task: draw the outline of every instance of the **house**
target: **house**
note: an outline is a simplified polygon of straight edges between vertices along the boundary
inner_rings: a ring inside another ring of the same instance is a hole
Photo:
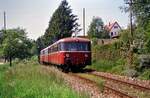
[[[109,21],[109,24],[105,26],[105,29],[108,31],[110,38],[118,38],[119,37],[119,33],[121,29],[120,24],[119,26],[118,22],[110,23]]]

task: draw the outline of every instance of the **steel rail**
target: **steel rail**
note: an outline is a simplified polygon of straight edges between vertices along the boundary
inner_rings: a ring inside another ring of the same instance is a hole
[[[115,89],[116,88],[113,88],[107,84],[108,85],[104,85],[104,91],[105,89],[104,93],[106,91],[107,94],[109,90],[110,91],[114,93],[113,94],[117,95],[121,98],[137,98],[132,96],[131,96],[125,93]],[[81,76],[74,74],[68,74],[71,75],[80,79],[84,80],[88,83],[94,84],[94,85],[98,86],[98,84],[94,81],[91,80],[87,78],[85,78]]]
[[[109,80],[121,83],[125,85],[129,85],[135,87],[133,88],[137,88],[143,91],[150,91],[150,88],[149,87],[141,86],[141,85],[129,82],[118,79],[110,77],[109,77],[102,75],[91,72],[92,73],[87,73],[98,77],[99,77]]]

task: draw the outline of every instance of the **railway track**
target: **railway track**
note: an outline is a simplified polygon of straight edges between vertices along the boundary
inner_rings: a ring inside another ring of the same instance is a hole
[[[101,74],[97,74],[100,72],[91,72],[87,73],[90,74],[104,79],[111,81],[120,83],[124,85],[132,86],[132,87],[142,91],[145,91],[150,92],[150,88],[146,86],[144,86],[137,84],[134,82],[135,83],[131,82],[130,82],[118,79],[108,76]]]
[[[114,96],[110,98],[137,98],[133,96],[131,96],[128,94],[121,91],[117,89],[112,87],[112,86],[108,84],[104,84],[103,87],[103,92],[107,97],[111,97],[107,95],[111,95]],[[76,74],[69,74],[71,75],[78,78],[83,80],[87,82],[88,83],[90,83],[98,86],[98,83],[92,80],[81,76]]]

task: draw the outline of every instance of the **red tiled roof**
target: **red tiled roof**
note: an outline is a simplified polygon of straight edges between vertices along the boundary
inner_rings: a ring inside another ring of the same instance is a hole
[[[109,31],[110,31],[115,24],[118,24],[119,27],[121,28],[119,24],[117,22],[112,22],[114,23],[110,23],[104,27]]]

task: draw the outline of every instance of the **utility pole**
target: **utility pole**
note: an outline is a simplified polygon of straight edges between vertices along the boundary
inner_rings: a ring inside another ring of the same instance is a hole
[[[85,8],[83,8],[83,31],[85,37]]]
[[[4,10],[4,32],[6,33],[7,32],[6,27],[6,12]],[[12,66],[12,62],[11,51],[11,47],[9,52],[8,50],[8,53],[10,65],[10,68]],[[5,56],[5,59],[8,58],[8,57]],[[10,40],[10,37],[9,35],[9,39]],[[11,42],[9,41],[9,43]]]
[[[4,10],[4,29],[6,32],[6,12]]]
[[[130,5],[130,27],[131,39],[131,44],[133,44],[133,31],[132,18],[133,17],[132,12],[132,8],[133,2],[134,1],[130,0],[129,7]]]
[[[129,65],[132,65],[133,63],[133,27],[132,23],[133,19],[131,18],[133,18],[133,14],[132,10],[133,2],[132,0],[128,0],[130,1],[125,4],[129,4],[130,16],[129,15],[130,19],[130,35],[131,33],[130,46],[128,56],[128,60],[129,62],[128,61]]]

